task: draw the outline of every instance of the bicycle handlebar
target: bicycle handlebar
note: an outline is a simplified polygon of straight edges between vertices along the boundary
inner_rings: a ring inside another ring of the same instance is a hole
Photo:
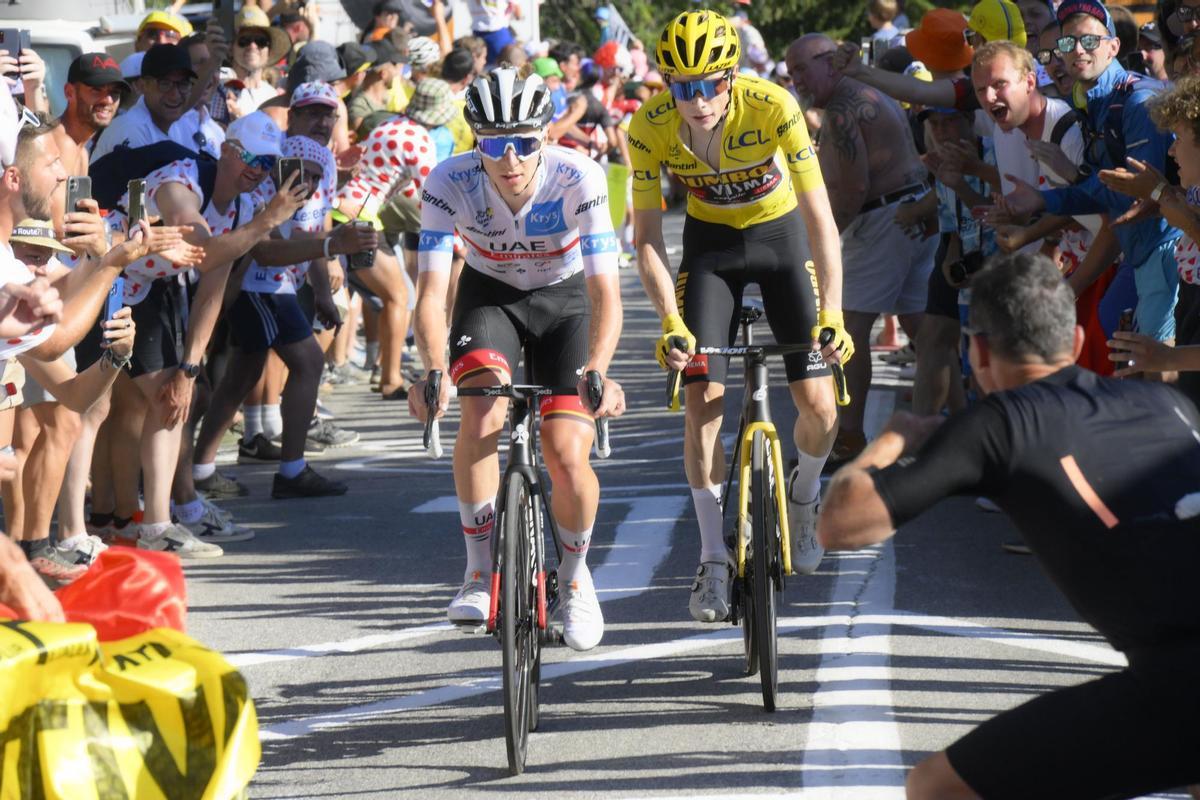
[[[838,406],[847,406],[851,401],[843,368],[841,363],[832,363],[831,368],[835,385],[835,398]],[[823,347],[827,346],[832,342],[836,332],[831,328],[826,327],[821,330],[817,342]]]
[[[440,438],[440,427],[436,416],[440,395],[443,373],[439,370],[431,370],[427,376],[424,394],[427,412],[423,437],[423,447],[430,458],[439,458],[445,453]],[[504,385],[462,388],[451,386],[450,393],[457,396],[502,397],[513,399],[520,397],[527,398],[574,394],[578,391],[573,387],[550,387],[534,385],[502,384]],[[598,458],[607,458],[611,452],[607,418],[596,419],[596,433],[595,450]],[[598,371],[589,371],[585,377],[588,383],[589,401],[594,409],[600,406],[603,389],[602,379]]]

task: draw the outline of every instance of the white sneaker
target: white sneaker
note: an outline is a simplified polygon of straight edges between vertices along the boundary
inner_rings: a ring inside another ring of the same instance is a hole
[[[563,641],[575,651],[585,651],[594,648],[601,640],[604,630],[604,622],[602,612],[593,586],[589,583],[581,585],[578,581],[571,581],[560,588],[558,611],[563,623]]]
[[[233,513],[221,508],[212,501],[202,492],[197,489],[196,495],[206,509],[211,509],[214,514],[227,521],[232,521],[233,517]]]
[[[726,621],[730,614],[730,579],[732,575],[732,567],[726,561],[707,561],[700,564],[691,591],[689,609],[694,619],[700,622],[712,623]]]
[[[788,480],[788,509],[789,535],[791,546],[791,564],[793,571],[798,574],[811,574],[816,571],[822,561],[825,550],[817,539],[816,530],[820,506],[820,495],[810,503],[798,503],[793,499],[792,488],[796,473],[794,469]]]
[[[466,581],[449,605],[447,612],[450,621],[456,623],[481,623],[486,621],[490,608],[490,583],[481,572],[474,572],[470,580]]]
[[[223,550],[220,546],[203,541],[197,538],[184,526],[172,523],[165,533],[156,537],[148,537],[144,525],[139,532],[137,548],[147,550],[174,553],[181,558],[215,558],[223,555]]]
[[[85,533],[73,536],[66,540],[59,542],[56,546],[60,553],[69,558],[74,558],[76,563],[85,563],[90,566],[102,552],[108,549],[108,545],[95,535]]]
[[[205,505],[203,513],[199,519],[193,522],[183,522],[177,523],[187,528],[197,539],[203,542],[224,543],[244,541],[254,538],[254,531],[238,527],[218,513],[215,506]]]

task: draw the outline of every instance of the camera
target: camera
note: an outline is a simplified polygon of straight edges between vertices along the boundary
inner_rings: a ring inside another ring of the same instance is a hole
[[[954,288],[963,288],[969,283],[970,277],[984,267],[984,257],[980,250],[964,253],[958,260],[945,265],[944,270],[947,281]]]

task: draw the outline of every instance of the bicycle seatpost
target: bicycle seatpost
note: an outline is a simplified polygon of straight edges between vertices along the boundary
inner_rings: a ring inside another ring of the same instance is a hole
[[[423,439],[423,445],[428,456],[432,458],[440,458],[444,451],[440,439],[439,424],[437,418],[440,396],[440,387],[443,373],[439,370],[431,370],[428,374],[424,392],[427,414]]]
[[[669,372],[666,396],[667,409],[671,411],[679,411],[681,407],[679,397],[681,385],[682,373],[677,370],[670,370]],[[668,341],[671,348],[686,352],[687,348],[687,340],[679,336],[672,336]]]
[[[594,447],[597,458],[602,459],[607,458],[611,452],[609,440],[608,418],[599,418],[595,420],[596,436]],[[603,388],[602,377],[598,371],[590,370],[585,374],[589,401],[593,411],[599,408],[603,397]]]
[[[846,406],[850,403],[851,399],[849,394],[843,367],[840,363],[830,364],[835,384],[836,403],[840,406]],[[818,338],[818,343],[823,347],[828,346],[835,336],[834,330],[830,328],[822,328]]]

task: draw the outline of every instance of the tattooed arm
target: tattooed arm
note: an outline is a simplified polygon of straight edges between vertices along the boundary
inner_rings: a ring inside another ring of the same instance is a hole
[[[819,159],[838,229],[844,231],[853,220],[866,200],[870,182],[868,156],[860,124],[870,124],[877,114],[875,107],[852,91],[841,91],[826,105],[821,135],[822,145],[819,152]]]

